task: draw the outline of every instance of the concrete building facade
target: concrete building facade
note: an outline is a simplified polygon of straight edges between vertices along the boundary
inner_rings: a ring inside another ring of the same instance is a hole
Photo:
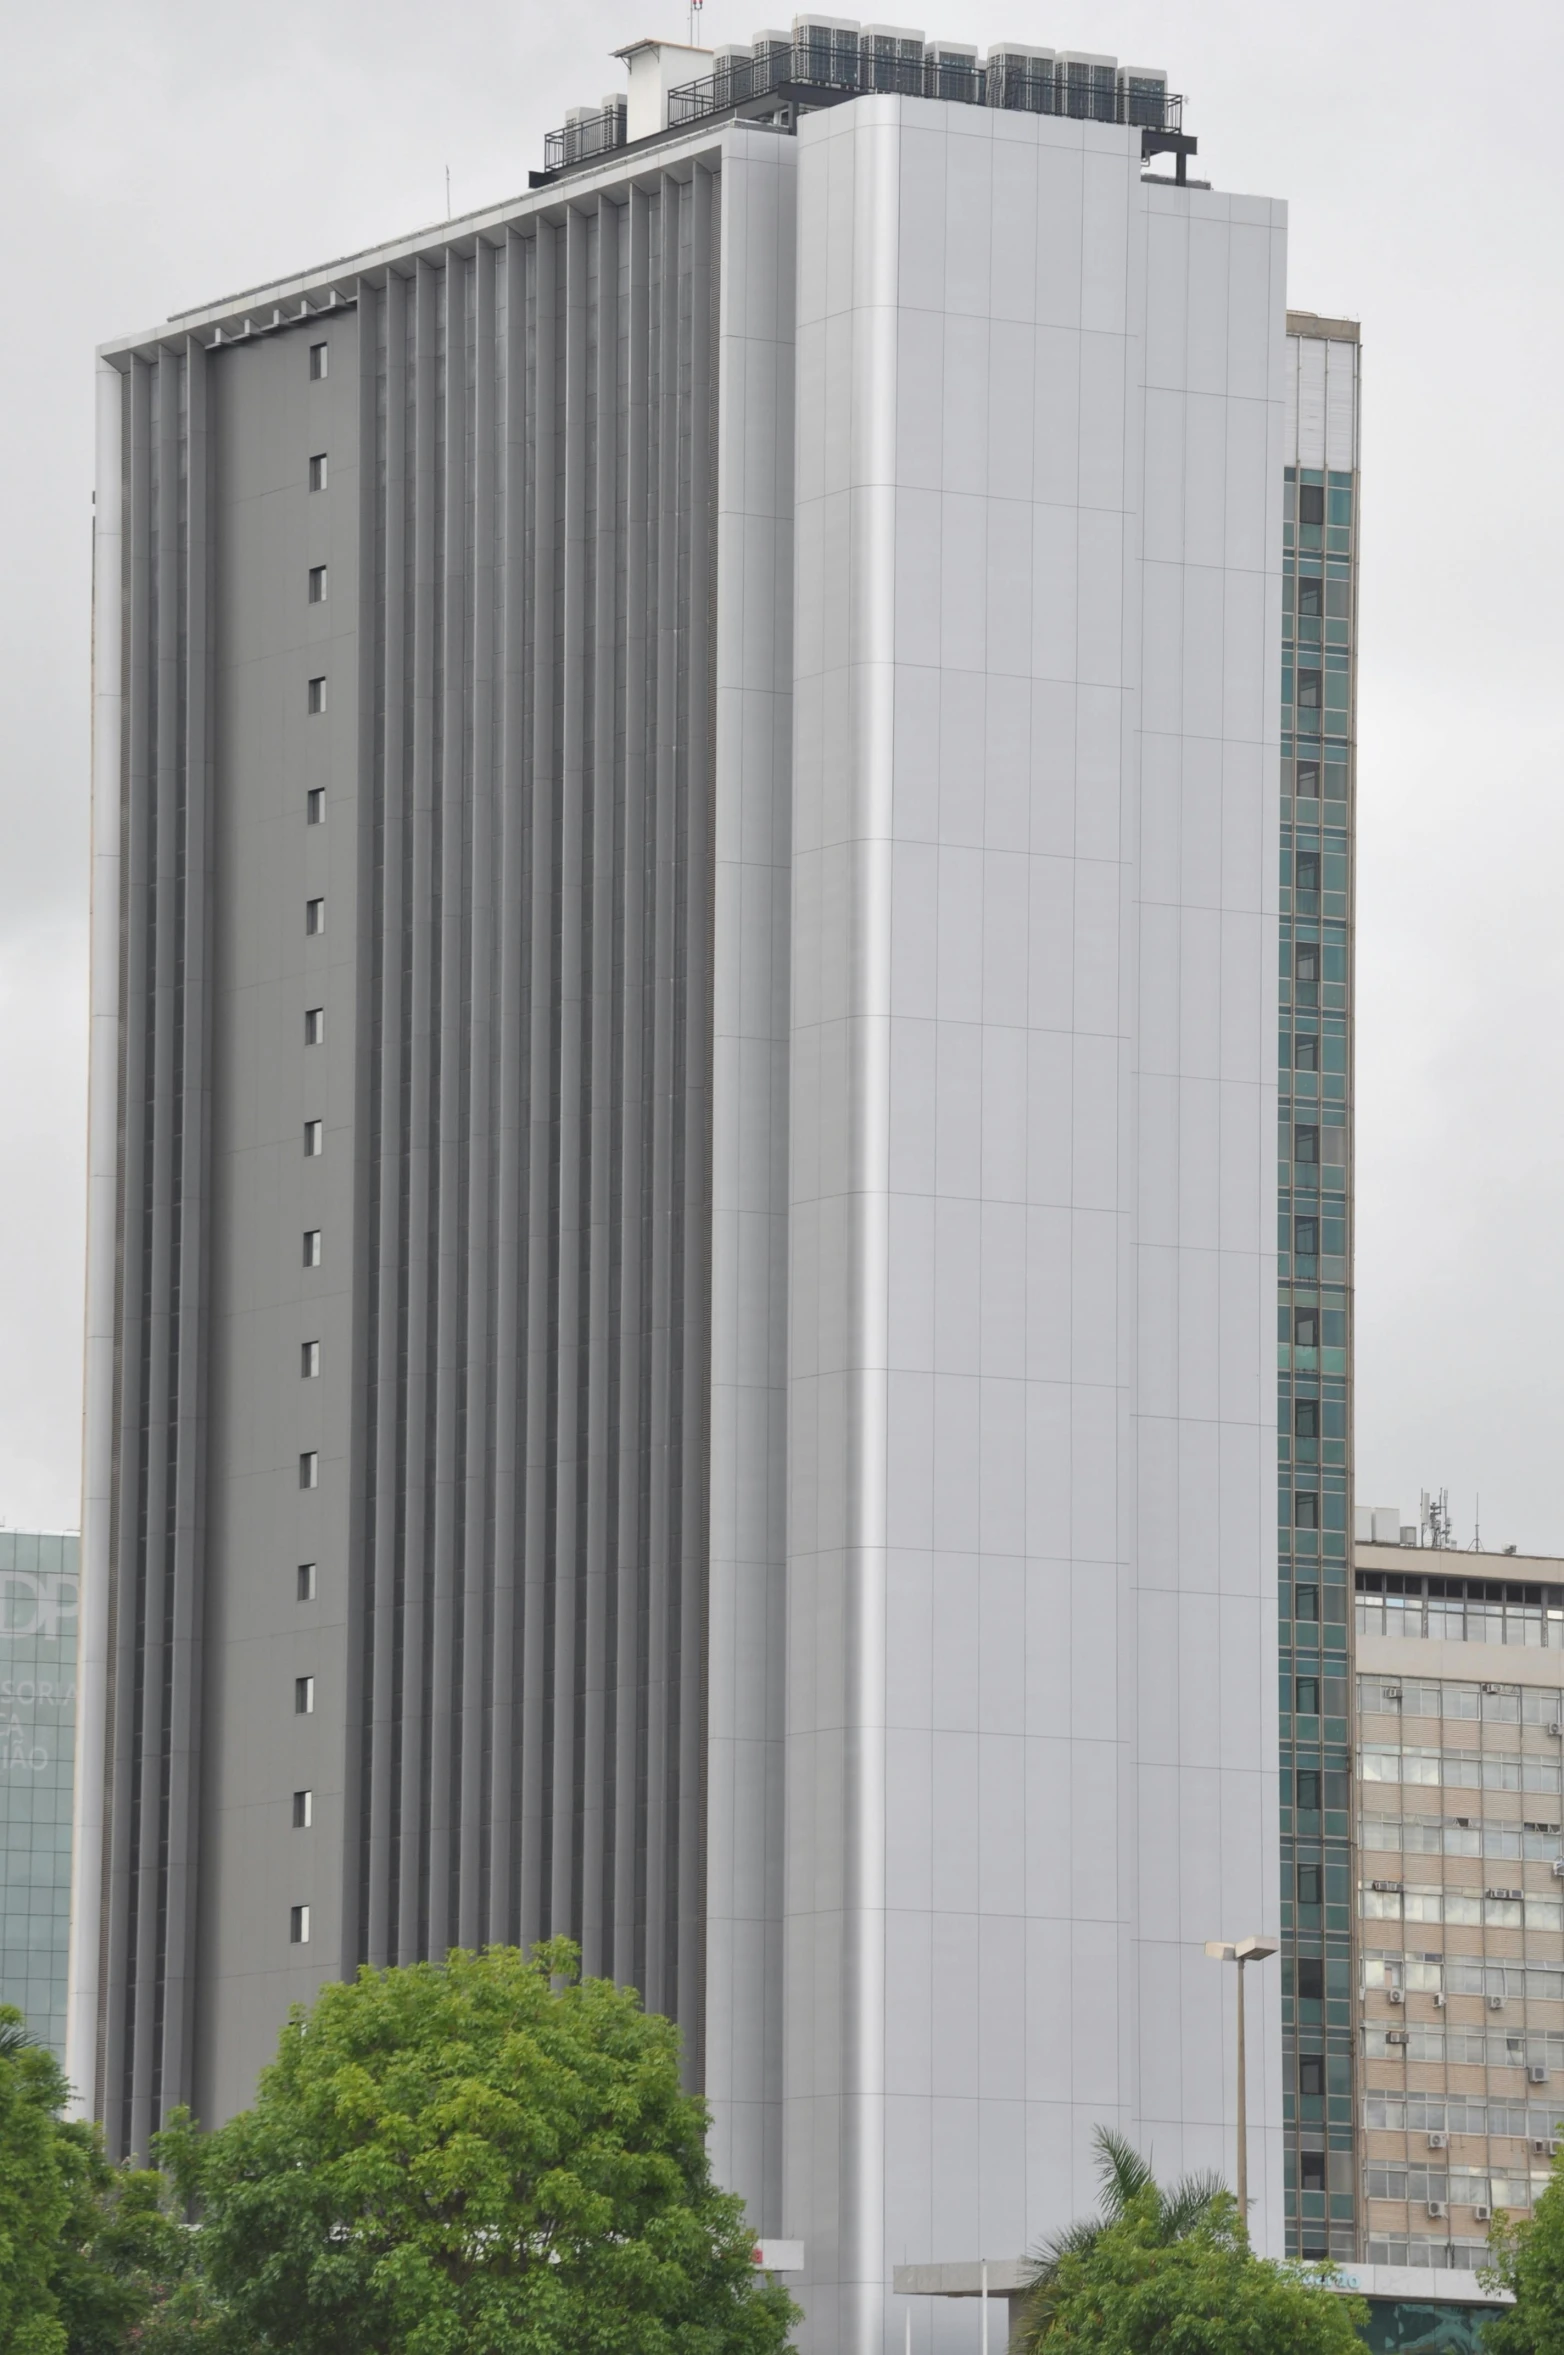
[[[1231,2162],[1231,1985],[1202,1949],[1279,1920],[1272,1308],[1285,344],[1284,208],[1159,174],[1157,128],[1116,101],[1023,105],[950,55],[934,85],[837,88],[796,38],[789,97],[758,120],[728,95],[565,161],[523,199],[107,346],[100,360],[92,1232],[73,2071],[117,2147],[139,2147],[176,2099],[214,2120],[244,2103],[290,2002],[354,1967],[560,1932],[679,2021],[723,2176],[764,2232],[803,2241],[810,2348],[900,2345],[894,2265],[1021,2248],[1092,2202],[1092,2128],[1118,2125],[1172,2171]],[[1260,2245],[1283,2245],[1281,2004],[1275,1986],[1252,1998],[1250,2167]]]
[[[1564,1741],[1564,1561],[1425,1545],[1375,1540],[1394,1536],[1400,1515],[1370,1513],[1356,1547],[1357,1967],[1355,1998],[1361,2057],[1361,2178],[1366,2256],[1377,2263],[1470,2272],[1487,2262],[1487,2228],[1496,2210],[1525,2215],[1549,2179],[1564,2117],[1564,1847],[1561,1746]]]

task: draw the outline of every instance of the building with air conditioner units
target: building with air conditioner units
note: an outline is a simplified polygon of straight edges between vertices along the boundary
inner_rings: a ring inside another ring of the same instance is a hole
[[[1273,1293],[1284,510],[1289,431],[1284,207],[1201,185],[1167,76],[1015,45],[989,53],[813,17],[714,54],[634,44],[624,101],[573,110],[524,197],[109,343],[99,356],[92,1231],[71,2071],[116,2149],[140,2149],[176,2101],[215,2121],[246,2103],[290,2004],[352,1969],[559,1932],[679,2022],[722,2179],[744,2193],[758,2235],[802,2243],[805,2346],[868,2355],[903,2343],[894,2265],[1018,2252],[1093,2204],[1092,2129],[1116,2124],[1171,2173],[1232,2162],[1232,1982],[1203,1946],[1280,1924]],[[1278,1970],[1251,1973],[1249,2174],[1258,2245],[1284,2247],[1282,1986]]]

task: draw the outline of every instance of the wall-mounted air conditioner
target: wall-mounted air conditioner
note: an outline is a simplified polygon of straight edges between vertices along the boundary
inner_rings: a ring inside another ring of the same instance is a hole
[[[1502,1995],[1490,1994],[1487,1998],[1487,2006],[1490,2011],[1497,2011],[1503,2008],[1505,1999]]]
[[[1443,2200],[1431,2199],[1426,2202],[1426,2212],[1430,2217],[1441,2218],[1445,2216],[1447,2212],[1446,2204]]]
[[[1448,2148],[1449,2137],[1447,2132],[1439,2131],[1430,2131],[1427,2136],[1427,2146],[1431,2149],[1440,2150]]]
[[[1547,2066],[1540,2064],[1530,2064],[1527,2070],[1528,2082],[1537,2085],[1546,2085],[1549,2081],[1550,2072]]]
[[[1404,1991],[1398,1987],[1390,1987],[1385,1990],[1387,1999],[1392,2005],[1398,2006],[1404,2004],[1405,1998]]]
[[[1485,2203],[1474,2204],[1473,2213],[1476,2222],[1485,2223],[1491,2221],[1492,2213],[1491,2207]]]

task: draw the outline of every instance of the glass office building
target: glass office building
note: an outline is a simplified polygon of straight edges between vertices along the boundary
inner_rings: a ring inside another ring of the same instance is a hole
[[[63,2057],[70,1895],[79,1539],[76,1534],[0,1532],[0,2001],[20,2008],[33,2034]]]
[[[1357,2237],[1352,1986],[1349,1532],[1351,1467],[1352,991],[1359,353],[1357,324],[1289,311],[1284,534],[1279,1020],[1278,1445],[1283,2008],[1286,2046],[1286,2188],[1288,2249],[1309,2256],[1352,2256]]]

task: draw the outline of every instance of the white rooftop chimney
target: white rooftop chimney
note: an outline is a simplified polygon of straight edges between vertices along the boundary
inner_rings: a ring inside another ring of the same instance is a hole
[[[659,133],[669,126],[668,96],[672,90],[709,75],[713,67],[713,51],[647,37],[614,52],[626,65],[629,76],[626,137],[630,143]]]

